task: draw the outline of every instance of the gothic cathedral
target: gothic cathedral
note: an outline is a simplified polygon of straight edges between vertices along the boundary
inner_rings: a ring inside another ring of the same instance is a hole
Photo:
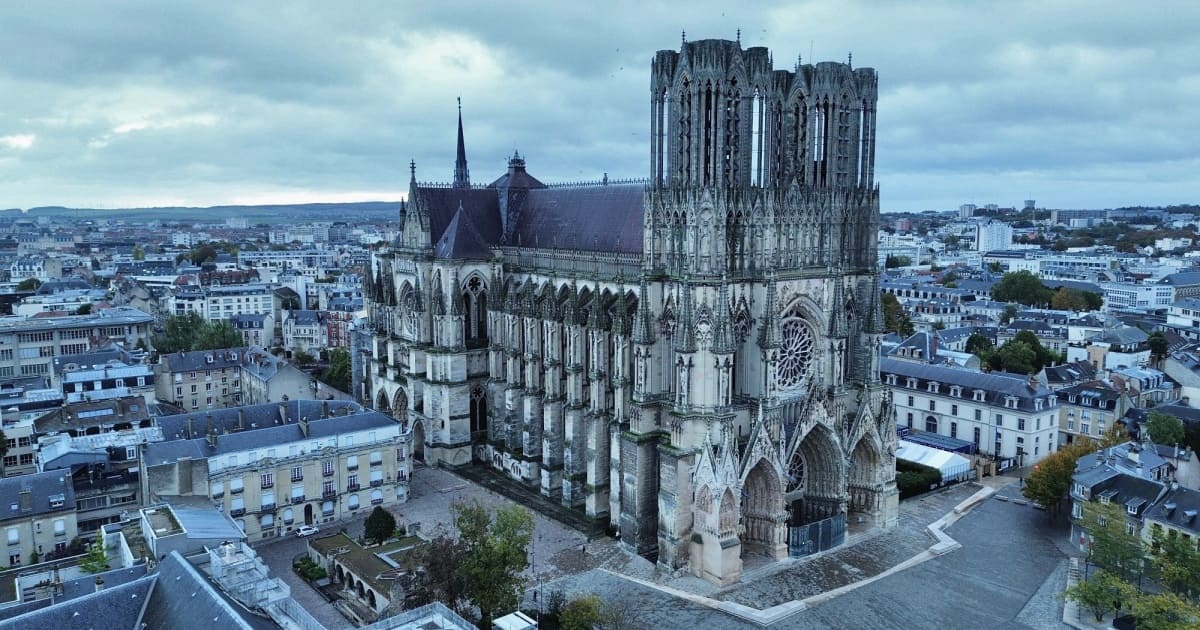
[[[546,185],[528,172],[524,158],[514,152],[506,173],[485,186],[470,183],[460,109],[456,166],[451,184],[418,184],[414,164],[400,234],[391,247],[374,255],[367,285],[370,339],[359,395],[404,421],[412,432],[415,458],[447,466],[482,465],[611,527],[627,547],[656,560],[665,570],[689,572],[722,585],[736,582],[751,554],[776,559],[798,552],[795,530],[828,519],[889,527],[898,518],[894,460],[895,418],[878,376],[881,319],[876,252],[880,192],[873,180],[877,76],[874,70],[831,61],[775,70],[768,49],[726,40],[702,40],[655,54],[650,79],[650,171],[648,180]]]

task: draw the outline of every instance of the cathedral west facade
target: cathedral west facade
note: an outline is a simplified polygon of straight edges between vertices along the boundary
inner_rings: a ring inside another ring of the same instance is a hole
[[[391,247],[374,255],[367,290],[371,343],[362,395],[408,424],[417,459],[450,466],[483,465],[612,527],[632,550],[655,557],[666,570],[686,570],[717,583],[736,582],[749,553],[780,559],[789,553],[789,528],[851,514],[883,527],[895,523],[894,414],[878,377],[881,324],[876,246],[880,195],[873,178],[877,76],[874,70],[831,61],[774,70],[769,50],[725,40],[701,40],[655,54],[650,77],[650,173],[645,181],[545,185],[515,152],[506,173],[483,187],[470,182],[460,113],[455,178],[444,186],[417,183],[414,165],[400,235]]]

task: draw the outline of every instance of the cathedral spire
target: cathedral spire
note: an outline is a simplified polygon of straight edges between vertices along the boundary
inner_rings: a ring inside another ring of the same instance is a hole
[[[763,348],[775,348],[779,347],[781,335],[779,320],[776,310],[776,278],[774,272],[770,272],[766,292],[766,302],[763,314],[763,320],[759,333],[759,345]]]
[[[453,187],[457,189],[463,189],[470,188],[469,170],[468,170],[466,154],[462,120],[461,97],[458,97],[458,116],[457,139],[457,155],[454,176]]]

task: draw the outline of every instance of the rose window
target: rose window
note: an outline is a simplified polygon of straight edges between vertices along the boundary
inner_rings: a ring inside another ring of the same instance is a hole
[[[790,309],[782,319],[781,330],[782,340],[778,365],[777,382],[780,389],[789,389],[799,387],[807,375],[811,364],[815,341],[811,327],[795,309]]]

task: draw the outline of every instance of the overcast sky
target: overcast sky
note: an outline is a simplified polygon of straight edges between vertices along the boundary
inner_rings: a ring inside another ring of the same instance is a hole
[[[409,159],[416,160],[419,180],[450,180],[454,169],[455,97],[461,95],[473,182],[497,178],[515,147],[527,158],[530,171],[544,181],[646,176],[648,170],[649,66],[654,50],[679,47],[681,30],[691,39],[741,37],[744,45],[770,46],[777,67],[791,69],[798,54],[809,60],[853,61],[879,71],[877,173],[885,211],[956,208],[961,203],[1016,205],[1031,197],[1042,207],[1073,208],[1199,202],[1200,2],[958,2],[654,2],[488,2],[160,2],[0,3],[0,208],[46,205],[109,207],[399,199],[407,188]]]

